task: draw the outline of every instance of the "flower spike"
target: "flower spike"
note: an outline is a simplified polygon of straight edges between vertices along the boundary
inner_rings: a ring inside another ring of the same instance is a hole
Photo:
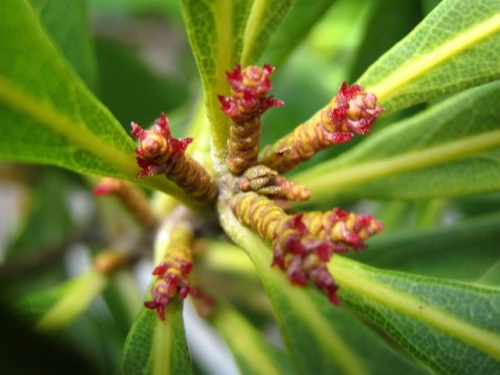
[[[232,71],[226,73],[231,89],[231,96],[227,97],[219,95],[218,98],[221,104],[222,111],[231,118],[227,163],[229,170],[238,176],[248,168],[256,164],[258,153],[258,146],[261,129],[261,115],[270,108],[283,105],[282,101],[276,100],[271,96],[266,96],[272,87],[270,76],[275,69],[266,63],[263,68],[255,66],[250,66],[242,70],[239,64]]]
[[[243,192],[252,191],[268,196],[273,199],[283,199],[289,201],[307,201],[310,197],[310,193],[305,186],[289,180],[282,176],[279,176],[276,171],[262,165],[257,165],[247,169],[237,180],[237,189]]]
[[[152,272],[156,279],[151,289],[152,301],[145,301],[143,305],[147,308],[156,310],[159,318],[165,320],[165,310],[170,303],[177,297],[181,301],[189,295],[196,295],[196,290],[191,287],[190,278],[190,272],[193,266],[190,246],[192,242],[194,234],[190,227],[179,223],[172,231],[169,245],[165,252],[165,256],[163,260]]]
[[[377,98],[373,93],[365,92],[361,86],[357,85],[349,86],[344,82],[340,88],[336,97],[332,99],[328,107],[320,111],[305,123],[299,126],[292,132],[279,140],[273,145],[265,146],[259,156],[259,163],[266,165],[281,174],[292,169],[301,162],[309,159],[319,151],[337,143],[342,143],[351,140],[354,134],[366,134],[370,132],[370,127],[384,108],[377,107]]]
[[[185,153],[187,146],[192,142],[192,138],[176,139],[172,137],[168,120],[163,112],[151,130],[145,130],[135,123],[132,123],[132,130],[131,134],[139,140],[139,146],[136,150],[138,164],[141,169],[137,175],[138,178],[160,174],[164,174],[171,180],[188,193],[201,202],[209,204],[214,202],[217,194],[217,187],[215,182],[206,169],[201,166],[198,162]]]
[[[326,294],[332,303],[338,304],[338,298],[336,292],[338,288],[333,277],[327,270],[327,264],[334,253],[342,253],[352,249],[356,251],[365,247],[364,240],[382,230],[382,224],[368,215],[357,215],[338,209],[323,213],[287,215],[283,209],[267,198],[252,192],[236,194],[232,199],[231,204],[232,209],[238,219],[244,224],[252,228],[263,238],[272,243],[273,253],[272,266],[276,266],[285,271],[291,283],[304,286],[310,281]]]

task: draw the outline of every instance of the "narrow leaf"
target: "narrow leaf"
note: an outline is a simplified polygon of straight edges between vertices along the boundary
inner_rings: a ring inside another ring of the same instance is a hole
[[[95,88],[97,83],[97,66],[94,52],[90,36],[86,3],[84,0],[63,1],[53,0],[30,0],[33,7],[39,16],[44,28],[63,53],[65,57],[80,76],[89,87]]]
[[[281,66],[282,64],[295,48],[302,42],[309,32],[317,22],[336,1],[334,0],[318,0],[314,1],[306,0],[296,0],[292,8],[283,20],[283,24],[278,29],[275,35],[271,38],[268,50],[265,54],[265,61],[269,61],[273,65]]]
[[[462,221],[450,227],[399,233],[388,236],[376,237],[370,240],[369,248],[355,257],[362,262],[377,267],[415,273],[421,275],[440,277],[464,281],[482,283],[495,280],[482,280],[499,261],[498,252],[498,246],[500,222],[500,213],[496,213]],[[490,286],[500,286],[500,278],[497,278],[495,283]]]
[[[231,1],[223,0],[181,0],[181,3],[189,39],[200,73],[210,125],[215,158],[217,163],[224,163],[226,143],[228,137],[229,129],[227,116],[221,111],[217,95],[226,95],[229,91],[225,72],[230,70],[240,59],[243,40],[243,32],[252,1],[246,0]]]
[[[241,60],[242,65],[245,66],[256,63],[266,48],[271,38],[295,2],[295,0],[254,0],[252,6],[246,25],[243,41],[243,48]]]
[[[213,319],[214,325],[222,335],[230,348],[242,373],[248,375],[257,375],[264,374],[268,375],[293,374],[294,372],[289,359],[286,354],[269,343],[263,335],[257,330],[242,316],[235,310],[228,306],[218,308]]]
[[[386,114],[398,110],[454,92],[495,80],[500,77],[500,55],[494,52],[500,43],[500,7],[497,0],[444,0],[406,37],[374,63],[357,82],[377,95],[382,106],[386,107]]]
[[[335,257],[328,267],[341,286],[340,295],[342,301],[376,323],[393,339],[404,347],[417,358],[443,374],[462,374],[495,373],[500,365],[500,294],[498,290],[479,287],[452,281],[392,271],[378,270],[341,257]]]
[[[95,271],[89,271],[89,272],[72,280],[66,282],[52,289],[44,291],[28,296],[20,301],[17,306],[21,314],[36,321],[36,328],[42,331],[47,331],[59,329],[69,324],[85,310],[97,295],[99,295],[108,283],[107,277]]]
[[[252,232],[241,225],[228,209],[223,211],[222,216],[223,227],[233,240],[245,249],[257,269],[275,311],[284,341],[299,374],[369,374],[390,373],[399,374],[404,373],[421,374],[423,370],[406,361],[386,346],[376,335],[343,311],[332,306],[324,295],[312,288],[304,288],[291,285],[282,271],[270,267],[272,253],[269,245]]]
[[[11,160],[43,164],[51,164],[83,173],[109,176],[136,182],[137,166],[134,153],[135,144],[108,110],[93,96],[73,70],[61,56],[51,40],[46,36],[38,21],[36,15],[25,0],[0,2],[0,77],[0,114],[2,133],[0,140],[0,157]],[[142,184],[175,195],[181,199],[186,200],[185,194],[171,182],[160,176],[138,180]]]
[[[409,2],[403,2],[399,0],[383,0],[372,3],[373,9],[365,24],[364,37],[357,50],[357,55],[352,64],[350,71],[350,79],[347,81],[352,81],[365,71],[369,66],[411,31],[422,19],[422,5],[419,1]],[[384,27],[381,27],[380,20],[384,18]]]
[[[161,321],[154,311],[145,308],[141,310],[128,335],[122,351],[119,368],[119,373],[125,375],[178,375],[193,374],[190,356],[188,352],[182,317],[182,304],[174,303],[167,309],[165,321]]]
[[[296,175],[294,179],[307,185],[310,190],[314,201],[319,201],[339,195],[385,198],[399,198],[422,199],[465,195],[500,190],[500,132],[498,128],[500,113],[497,109],[500,98],[500,82],[495,82],[458,94],[443,102],[413,117],[394,124],[368,138],[358,146],[335,159],[327,161]]]

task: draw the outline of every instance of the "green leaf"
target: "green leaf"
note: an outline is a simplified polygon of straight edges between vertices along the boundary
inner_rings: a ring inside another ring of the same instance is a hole
[[[319,20],[335,2],[335,0],[318,0],[314,1],[306,0],[296,0],[292,8],[283,20],[283,24],[278,29],[275,35],[271,38],[268,50],[265,54],[265,61],[269,61],[273,65],[281,66],[288,56],[289,56],[296,46],[300,44]]]
[[[478,283],[487,283],[492,286],[500,287],[500,272],[494,279],[495,271],[500,265],[498,254],[498,246],[500,222],[500,212],[462,221],[450,227],[431,229],[424,231],[407,231],[387,236],[376,237],[370,240],[369,247],[355,258],[364,263],[377,267],[415,273],[420,275],[433,276]]]
[[[101,79],[100,99],[113,113],[116,118],[125,126],[126,130],[130,128],[130,122],[133,121],[144,126],[148,125],[163,112],[168,115],[187,100],[187,85],[174,77],[164,79],[156,75],[139,59],[131,48],[105,40],[96,40],[96,51],[99,64],[99,71]],[[175,137],[181,137],[174,128],[175,124],[171,123]]]
[[[236,360],[242,374],[249,375],[259,375],[264,374],[268,375],[291,374],[294,372],[289,359],[284,352],[270,344],[262,334],[234,309],[226,305],[221,307],[218,307],[212,320],[214,325],[224,338]]]
[[[250,11],[251,1],[247,0],[228,1],[224,0],[181,0],[183,12],[189,39],[200,73],[211,130],[213,149],[216,164],[224,164],[226,143],[229,133],[228,118],[220,109],[220,103],[216,96],[228,94],[229,90],[225,72],[230,71],[240,59],[243,40],[243,34],[247,18]]]
[[[222,211],[222,224],[232,239],[246,251],[257,269],[276,314],[283,338],[286,343],[290,358],[294,361],[298,374],[369,374],[410,373],[420,374],[424,371],[410,363],[395,353],[372,332],[341,309],[334,308],[328,301],[326,297],[315,289],[292,286],[282,271],[270,267],[272,252],[269,245],[248,229],[242,226],[228,209]]]
[[[176,375],[193,374],[193,371],[186,341],[182,317],[182,304],[174,303],[168,306],[164,322],[159,319],[155,311],[143,308],[130,330],[123,348],[118,373],[126,375],[161,375]]]
[[[375,61],[398,42],[402,38],[408,34],[422,19],[422,14],[421,5],[419,1],[406,2],[398,0],[382,0],[373,2],[373,9],[365,24],[366,29],[364,33],[364,38],[357,51],[357,55],[352,64],[350,72],[350,82],[357,78],[360,75]],[[384,25],[382,28],[379,20],[384,19]]]
[[[411,118],[394,124],[371,136],[356,147],[337,158],[317,165],[295,176],[295,180],[304,184],[310,189],[313,201],[322,201],[339,195],[384,198],[426,199],[430,198],[456,196],[500,190],[500,139],[498,102],[500,101],[500,82],[495,82],[456,95]]]
[[[252,6],[246,25],[243,40],[243,49],[241,59],[242,66],[246,66],[251,64],[255,64],[266,48],[270,40],[291,8],[294,4],[296,0],[254,0]]]
[[[108,283],[107,277],[95,271],[90,271],[74,279],[68,281],[52,289],[44,291],[28,296],[20,301],[17,306],[20,313],[28,317],[37,321],[36,328],[42,331],[49,331],[59,329],[69,324],[83,312],[97,295],[99,295]]]
[[[34,9],[39,15],[41,21],[45,29],[63,53],[65,57],[88,86],[92,88],[96,88],[97,78],[97,65],[89,31],[87,8],[85,0],[64,1],[52,0],[30,0]]]
[[[24,214],[22,226],[18,232],[15,238],[5,249],[5,256],[6,260],[13,260],[19,257],[34,256],[45,256],[58,247],[68,236],[76,232],[74,223],[68,211],[67,203],[67,196],[69,188],[69,180],[67,175],[60,170],[52,169],[47,168],[35,177],[33,183],[33,188],[30,194],[30,205]]]
[[[161,12],[176,20],[182,18],[180,6],[178,1],[154,0],[88,0],[91,10],[102,13],[118,14],[123,13],[137,13],[138,15],[147,14],[154,14],[156,15]]]
[[[500,77],[500,55],[494,52],[500,43],[500,7],[497,0],[444,0],[407,36],[370,67],[358,82],[368,90],[376,94],[382,106],[386,107],[386,114],[398,110],[454,92],[495,80]]]
[[[339,284],[341,301],[375,322],[389,336],[408,350],[414,357],[430,366],[439,373],[448,374],[462,374],[495,373],[500,365],[500,326],[498,317],[500,313],[500,291],[446,280],[386,270],[380,270],[337,256],[329,265],[329,269]]]
[[[108,176],[136,182],[176,196],[183,201],[188,201],[185,194],[175,185],[161,176],[146,178],[137,181],[136,176],[138,169],[134,154],[135,144],[108,110],[96,99],[62,57],[52,42],[44,33],[35,14],[25,0],[0,3],[0,56],[4,56],[0,61],[0,114],[2,133],[0,140],[0,157],[11,160],[42,164],[51,164],[84,173]]]

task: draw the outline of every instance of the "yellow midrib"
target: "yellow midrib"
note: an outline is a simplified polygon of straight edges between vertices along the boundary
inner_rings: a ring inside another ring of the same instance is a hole
[[[54,132],[70,140],[72,144],[78,144],[82,148],[100,156],[109,164],[114,164],[116,168],[133,176],[136,172],[135,164],[132,157],[120,153],[114,148],[99,138],[81,123],[78,123],[59,112],[46,100],[38,100],[25,91],[15,86],[6,79],[0,76],[0,100],[7,104],[10,108],[27,116]]]
[[[417,77],[421,76],[436,66],[439,65],[473,46],[483,40],[494,34],[500,30],[500,14],[496,14],[488,19],[464,31],[431,52],[412,59],[382,81],[372,86],[366,88],[367,91],[375,93],[381,104],[398,94],[403,90],[401,87],[406,85]]]
[[[327,189],[331,192],[356,183],[360,183],[401,173],[441,164],[463,158],[495,147],[500,146],[500,130],[484,133],[479,135],[429,148],[419,151],[415,151],[389,158],[361,164],[346,167],[329,174],[317,173],[313,168],[296,176],[295,180],[306,184],[314,198],[314,194]]]
[[[353,272],[356,262],[337,256],[328,266],[329,270],[335,277],[340,286],[362,296],[367,300],[371,300],[373,304],[378,304],[435,328],[498,359],[500,359],[500,336],[484,330],[454,317],[450,314],[435,308],[418,299],[396,290],[387,285],[378,283],[361,270]]]

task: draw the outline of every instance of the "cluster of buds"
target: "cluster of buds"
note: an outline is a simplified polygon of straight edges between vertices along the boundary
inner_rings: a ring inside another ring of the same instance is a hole
[[[246,170],[237,180],[237,190],[244,192],[253,191],[259,194],[265,195],[273,199],[281,199],[289,201],[307,201],[310,197],[310,192],[306,187],[298,183],[291,181],[280,175],[275,171],[266,166],[261,165],[257,165]]]
[[[213,179],[206,169],[201,166],[197,161],[185,153],[187,146],[192,142],[192,138],[180,139],[176,139],[172,137],[168,120],[163,112],[151,130],[145,130],[135,123],[132,123],[132,135],[138,139],[139,145],[136,151],[138,164],[141,169],[138,173],[137,177],[150,176],[160,174],[165,174],[167,178],[173,181],[187,193],[199,201],[208,204],[213,203],[217,194],[217,187]]]
[[[266,165],[280,173],[291,170],[301,162],[309,159],[319,151],[333,145],[351,140],[354,134],[365,134],[370,133],[370,127],[384,109],[377,106],[377,99],[375,95],[366,91],[359,85],[349,86],[344,82],[340,88],[336,97],[332,99],[328,107],[319,112],[307,122],[299,126],[292,132],[279,140],[273,145],[269,145],[264,148],[259,156],[259,163]]]
[[[326,265],[334,253],[343,253],[352,249],[356,251],[365,247],[364,240],[381,231],[383,227],[382,223],[376,220],[371,215],[358,215],[337,209],[324,213],[317,212],[293,215],[287,215],[283,209],[267,198],[252,192],[235,194],[231,202],[231,208],[240,221],[254,229],[261,237],[271,242],[273,247],[273,258],[272,265],[277,266],[286,272],[290,281],[294,284],[305,285],[310,281],[326,294],[332,303],[338,304],[338,298],[336,292],[338,288]]]
[[[152,273],[156,278],[151,289],[153,300],[145,302],[144,306],[150,309],[156,309],[158,316],[161,320],[165,320],[165,309],[177,296],[181,301],[189,295],[196,295],[196,290],[191,287],[190,279],[189,275],[193,265],[190,247],[193,237],[193,231],[184,225],[177,225],[172,231],[169,245],[165,252],[165,256],[162,262],[154,269]]]
[[[227,164],[230,171],[239,176],[236,180],[235,194],[231,201],[231,208],[238,219],[244,224],[252,228],[263,238],[272,243],[273,253],[272,266],[277,266],[286,272],[292,284],[305,285],[310,281],[326,294],[332,303],[338,304],[337,291],[338,287],[326,267],[333,253],[341,253],[351,250],[357,251],[365,247],[364,240],[382,230],[382,224],[369,215],[357,215],[338,209],[324,213],[316,212],[289,216],[275,200],[298,201],[309,200],[310,194],[307,188],[285,178],[281,174],[293,168],[301,162],[307,160],[319,151],[334,144],[349,141],[355,133],[365,134],[370,132],[369,128],[383,109],[378,107],[376,96],[357,85],[348,86],[345,81],[327,108],[319,112],[309,121],[299,126],[295,130],[272,145],[266,146],[259,157],[258,149],[261,127],[260,118],[266,109],[284,104],[266,96],[271,88],[270,76],[274,69],[267,64],[262,68],[251,66],[242,71],[239,65],[227,75],[231,90],[231,97],[219,97],[223,110],[231,119]]]
[[[263,68],[250,66],[242,70],[239,63],[232,72],[227,72],[227,78],[231,88],[231,97],[218,96],[221,103],[221,110],[231,118],[230,132],[228,142],[228,155],[226,160],[229,170],[238,176],[247,169],[255,165],[258,157],[258,148],[261,129],[261,115],[270,108],[283,105],[282,101],[276,100],[271,96],[266,96],[272,87],[270,77],[275,69],[266,63]]]

